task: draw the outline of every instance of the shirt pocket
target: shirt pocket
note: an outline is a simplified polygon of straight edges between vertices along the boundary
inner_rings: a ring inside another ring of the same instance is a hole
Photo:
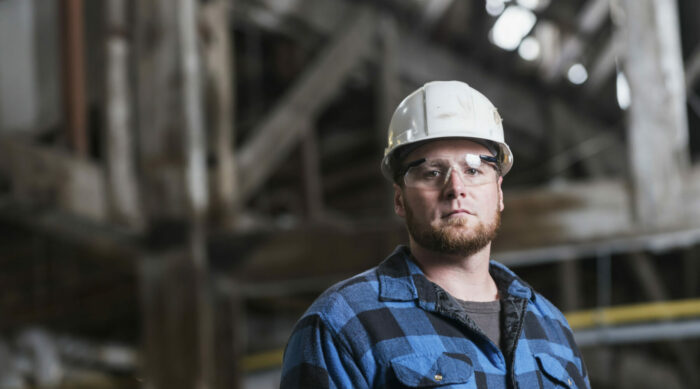
[[[452,385],[457,385],[467,383],[473,375],[473,367],[469,359],[465,360],[456,355],[454,356],[445,353],[433,355],[417,354],[410,354],[395,358],[391,360],[391,367],[396,377],[401,384],[407,387],[438,387]]]
[[[555,386],[544,386],[547,388],[551,387],[558,388],[564,388],[575,389],[576,387],[574,380],[558,360],[549,354],[543,353],[539,353],[534,355],[540,368],[546,378],[552,381],[557,385]]]

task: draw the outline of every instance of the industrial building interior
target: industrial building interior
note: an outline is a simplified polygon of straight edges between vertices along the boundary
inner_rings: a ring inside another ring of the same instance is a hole
[[[107,0],[0,0],[0,347],[0,388],[278,388],[283,348],[295,322],[317,296],[335,282],[374,266],[408,238],[402,222],[392,211],[392,188],[379,171],[390,116],[403,97],[430,80],[461,80],[483,92],[498,107],[515,163],[503,184],[506,207],[492,257],[510,267],[566,314],[581,348],[593,388],[700,388],[700,193],[700,5],[694,0]]]

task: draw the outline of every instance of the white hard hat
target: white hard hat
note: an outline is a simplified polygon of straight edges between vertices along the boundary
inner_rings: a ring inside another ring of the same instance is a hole
[[[513,156],[509,146],[505,143],[502,120],[493,104],[482,94],[465,83],[457,81],[436,81],[427,83],[406,97],[395,110],[388,131],[388,142],[381,165],[381,171],[386,178],[393,180],[397,163],[401,161],[397,154],[405,155],[406,150],[411,150],[424,141],[443,138],[467,138],[483,144],[492,151],[498,159],[501,175],[505,175],[513,165]]]

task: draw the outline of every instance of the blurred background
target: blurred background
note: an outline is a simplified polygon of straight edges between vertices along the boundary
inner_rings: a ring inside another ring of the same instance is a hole
[[[402,97],[429,80],[461,80],[486,94],[499,109],[516,164],[504,181],[505,212],[492,257],[508,265],[567,314],[585,358],[594,388],[700,388],[700,169],[695,163],[700,155],[700,2],[693,0],[117,0],[0,0],[0,361],[0,388],[272,388],[278,385],[283,348],[294,323],[319,293],[339,280],[376,265],[407,237],[401,221],[392,213],[391,188],[378,171],[390,116]]]

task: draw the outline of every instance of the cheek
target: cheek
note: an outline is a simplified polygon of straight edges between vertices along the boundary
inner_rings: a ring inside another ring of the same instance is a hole
[[[482,209],[483,210],[493,211],[492,210],[498,211],[502,211],[500,193],[497,187],[493,187],[478,194],[476,198]]]
[[[438,206],[438,200],[436,196],[435,198],[428,196],[416,196],[409,199],[409,204],[406,204],[411,207],[412,212],[415,218],[420,220],[429,221],[436,219],[438,219],[440,214]]]

